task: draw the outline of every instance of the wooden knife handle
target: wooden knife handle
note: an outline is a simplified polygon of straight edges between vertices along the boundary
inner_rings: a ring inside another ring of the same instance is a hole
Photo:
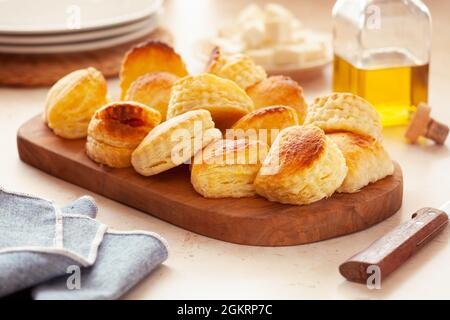
[[[350,281],[362,283],[366,283],[368,278],[373,274],[368,269],[369,266],[375,266],[379,267],[381,279],[383,279],[398,268],[409,258],[445,228],[448,223],[448,217],[446,213],[440,210],[432,208],[423,208],[413,214],[412,219],[399,226],[384,236],[377,240],[366,249],[352,257],[344,263],[340,265],[339,269],[341,274]]]

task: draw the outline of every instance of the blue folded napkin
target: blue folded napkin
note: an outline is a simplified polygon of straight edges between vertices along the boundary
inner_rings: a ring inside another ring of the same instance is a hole
[[[91,197],[83,197],[60,209],[51,201],[24,194],[10,192],[0,189],[0,297],[10,294],[25,288],[34,287],[32,296],[36,299],[115,299],[120,297],[166,259],[168,254],[166,242],[157,234],[141,231],[121,232],[112,230],[95,220],[97,209],[95,202]]]

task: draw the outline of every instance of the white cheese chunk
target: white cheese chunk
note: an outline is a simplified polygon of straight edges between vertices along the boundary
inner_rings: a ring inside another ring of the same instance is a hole
[[[245,44],[247,49],[248,48],[256,48],[260,46],[261,46],[265,39],[265,27],[262,21],[253,21],[245,24],[243,27],[241,35],[241,39]]]
[[[273,54],[273,49],[271,48],[260,48],[262,49],[258,49],[248,50],[246,53],[253,59],[256,64],[264,66],[270,66],[274,63],[272,62]]]
[[[266,37],[266,41],[273,44],[277,44],[289,42],[291,38],[291,27],[290,22],[282,19],[266,17],[265,24]]]
[[[291,35],[290,39],[289,44],[302,44],[306,42],[307,40],[307,35],[301,30],[294,30]]]
[[[300,46],[299,45],[301,52],[301,60],[305,62],[310,62],[326,58],[327,53],[327,49],[325,44],[322,42],[312,42],[310,43],[306,43]]]
[[[264,7],[265,19],[266,41],[275,44],[286,43],[290,41],[293,29],[293,22],[295,18],[291,12],[282,6],[274,3],[269,3]]]

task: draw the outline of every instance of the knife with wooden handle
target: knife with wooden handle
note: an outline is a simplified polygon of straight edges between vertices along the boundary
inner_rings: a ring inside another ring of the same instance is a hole
[[[347,280],[360,283],[367,283],[367,279],[373,274],[373,265],[379,268],[381,279],[385,278],[399,267],[409,258],[418,251],[448,225],[449,219],[447,213],[450,213],[450,202],[448,202],[439,209],[429,208],[424,208],[414,213],[411,219],[396,228],[376,241],[367,248],[340,265],[339,271]]]

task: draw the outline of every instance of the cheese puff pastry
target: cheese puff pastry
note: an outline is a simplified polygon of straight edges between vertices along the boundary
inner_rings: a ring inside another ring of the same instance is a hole
[[[266,78],[267,75],[263,67],[256,65],[252,58],[244,54],[222,55],[217,47],[212,52],[205,72],[211,73],[223,78],[231,80],[238,84],[241,88],[245,89]]]
[[[95,111],[107,102],[107,87],[105,79],[101,73],[93,67],[75,71],[67,75],[54,84],[47,96],[45,104],[44,120],[56,135],[69,139],[85,138],[87,134],[87,128],[90,120]]]
[[[214,123],[209,112],[205,110],[193,110],[170,119],[156,127],[149,133],[132,154],[131,162],[135,170],[139,173],[145,176],[151,176],[178,166],[188,161],[199,151],[204,147],[213,141],[222,138],[222,134],[219,130],[214,128]]]
[[[303,124],[304,119],[306,115],[307,107],[303,93],[303,90],[296,81],[286,76],[272,76],[246,89],[246,91],[253,101],[256,109],[274,105],[283,105],[291,107],[297,111],[299,120],[299,124]]]
[[[319,128],[315,126],[292,126],[281,131],[271,148],[255,180],[256,192],[269,200],[287,204],[302,205],[309,204],[330,196],[340,187],[347,174],[347,168],[344,156],[335,143]]]
[[[193,162],[191,174],[191,182],[195,190],[203,196],[207,198],[223,198],[230,197],[235,198],[250,197],[255,195],[255,189],[253,185],[254,180],[268,151],[268,146],[261,141],[240,139],[241,140],[219,140],[209,145],[201,152],[196,155]]]
[[[129,50],[125,55],[121,65],[120,76],[121,98],[124,99],[130,85],[138,78],[148,73],[157,72],[168,72],[180,77],[182,77],[188,74],[186,67],[180,56],[176,53],[172,47],[164,43],[156,41],[150,41],[138,45]]]
[[[145,105],[135,102],[115,102],[107,105],[97,111],[92,118],[89,124],[88,131],[88,135],[86,147],[87,155],[96,162],[115,168],[122,168],[130,166],[131,154],[148,133],[161,121],[161,116],[158,111]]]
[[[244,137],[252,139],[254,137],[262,141],[271,145],[280,131],[285,128],[292,126],[298,125],[298,114],[293,108],[286,106],[271,106],[252,111],[252,112],[244,116],[233,125],[232,130],[228,131],[226,135],[227,139],[230,139],[244,135]]]
[[[343,183],[337,191],[340,192],[353,193],[358,191],[370,183],[375,182],[389,175],[392,175],[394,171],[394,166],[388,154],[380,142],[371,137],[356,134],[348,132],[327,134],[335,142],[342,152],[346,160],[346,164],[348,168],[348,173]]]
[[[179,78],[175,75],[165,72],[157,72],[153,73],[150,73],[140,77],[133,82],[127,91],[125,98],[125,100],[139,102],[154,108],[160,112],[162,117],[162,121],[166,120],[167,109],[170,97],[171,89],[173,85]]]
[[[320,127],[327,133],[346,131],[364,135],[370,136],[378,140],[382,140],[382,128],[380,118],[378,114],[372,105],[364,99],[350,93],[335,93],[331,95],[318,98],[308,107],[308,111],[305,120],[305,124],[312,124]]]
[[[221,78],[211,74],[205,73],[195,76],[189,76],[181,79],[174,84],[172,90],[168,108],[167,119],[172,118],[189,110],[202,109],[208,110],[211,114],[217,128],[224,130],[230,128],[236,121],[249,112],[253,111],[253,102],[242,89],[231,80]]]

